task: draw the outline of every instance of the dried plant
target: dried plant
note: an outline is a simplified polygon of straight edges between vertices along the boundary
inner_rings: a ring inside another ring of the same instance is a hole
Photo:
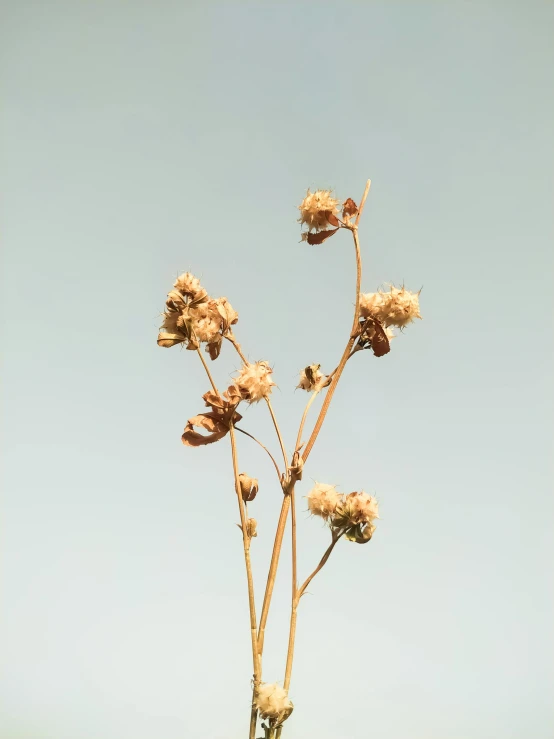
[[[331,540],[319,563],[300,586],[297,574],[297,536],[295,490],[320,431],[336,388],[347,362],[358,352],[369,348],[377,358],[389,353],[394,326],[402,330],[416,318],[420,318],[418,294],[393,285],[373,293],[361,293],[362,268],[357,227],[371,186],[368,180],[359,208],[351,197],[341,203],[327,190],[308,191],[299,207],[303,241],[318,246],[341,230],[351,231],[356,259],[356,295],[353,322],[339,365],[326,376],[317,363],[301,369],[298,387],[310,393],[300,424],[292,456],[288,455],[270,399],[273,386],[272,369],[267,361],[248,362],[232,330],[239,317],[225,297],[211,298],[194,275],[185,272],[177,279],[168,295],[158,343],[163,348],[180,344],[198,354],[212,388],[201,397],[210,410],[189,418],[182,436],[183,445],[194,447],[212,444],[229,435],[247,579],[253,672],[249,739],[255,739],[259,718],[266,739],[278,739],[293,709],[289,694],[293,663],[298,605],[309,584],[323,567],[340,539],[362,544],[369,542],[374,534],[378,511],[377,499],[363,492],[339,493],[334,485],[316,483],[306,496],[309,511],[322,519],[329,528]],[[257,618],[250,554],[252,539],[257,536],[257,521],[249,516],[248,507],[259,492],[258,480],[239,471],[236,431],[250,437],[267,452],[275,468],[283,497],[263,599],[261,615]],[[262,678],[264,639],[287,519],[291,515],[292,587],[291,614],[283,685],[264,682]],[[238,425],[242,418],[237,409],[242,402],[254,404],[264,400],[272,420],[283,459],[282,469],[266,446]],[[232,384],[222,393],[218,390],[201,349],[202,343],[211,360],[219,358],[224,338],[240,356],[242,366]],[[316,397],[324,392],[325,396],[314,426],[306,441],[302,438],[309,410]]]

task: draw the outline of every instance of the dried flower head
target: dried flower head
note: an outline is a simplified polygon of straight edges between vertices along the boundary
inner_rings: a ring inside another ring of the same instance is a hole
[[[207,293],[200,283],[199,279],[189,272],[187,272],[180,275],[175,282],[174,286],[182,295],[194,300],[207,297]]]
[[[338,226],[339,224],[336,216],[338,212],[338,205],[339,201],[332,197],[331,191],[325,190],[317,190],[312,194],[308,188],[307,195],[299,206],[300,214],[299,222],[303,225],[307,225],[309,231],[319,231],[328,229],[331,226]]]
[[[241,397],[251,403],[257,402],[270,395],[272,388],[275,384],[271,378],[272,370],[267,361],[260,361],[252,364],[248,363],[243,365],[238,376],[234,382],[240,393]]]
[[[374,519],[378,518],[378,504],[375,498],[363,492],[354,492],[345,496],[337,507],[332,518],[332,525],[338,527],[347,527],[371,523]]]
[[[277,684],[262,683],[258,688],[255,699],[255,704],[262,718],[285,718],[289,716],[292,711],[293,707],[292,703],[288,697],[288,692],[283,688]]]
[[[326,520],[334,516],[336,510],[344,497],[335,490],[335,486],[326,484],[316,483],[314,487],[307,495],[308,507],[311,513],[314,515],[320,516]]]
[[[239,481],[241,490],[241,494],[244,501],[247,502],[254,500],[258,492],[259,488],[258,479],[250,477],[244,473],[239,473]]]
[[[183,323],[190,319],[195,336],[201,342],[210,343],[216,338],[221,329],[222,319],[217,306],[217,301],[210,299],[187,311],[187,313],[182,315],[181,319]]]
[[[297,386],[298,389],[302,389],[308,391],[318,390],[322,388],[323,383],[326,378],[319,370],[320,366],[319,364],[313,364],[303,369],[300,373],[299,383]]]
[[[390,292],[379,291],[375,293],[360,294],[360,312],[363,317],[373,317],[382,323],[385,328],[394,325],[402,328],[417,318],[421,318],[419,310],[419,293],[411,293],[403,285],[400,289],[390,284]]]

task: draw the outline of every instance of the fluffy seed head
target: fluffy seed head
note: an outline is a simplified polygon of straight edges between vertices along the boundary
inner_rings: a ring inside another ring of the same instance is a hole
[[[314,487],[307,495],[308,507],[311,513],[314,515],[320,516],[326,520],[334,516],[337,507],[341,503],[343,496],[335,490],[335,486],[326,484],[316,483]]]
[[[260,713],[262,718],[278,718],[283,716],[283,714],[290,715],[293,707],[286,690],[277,684],[262,683],[258,688],[255,699],[255,703]]]
[[[271,379],[272,370],[267,361],[260,361],[252,364],[248,363],[243,365],[238,376],[234,381],[243,399],[251,403],[258,402],[264,398],[269,396],[275,383]]]
[[[317,190],[312,194],[308,188],[307,195],[299,206],[300,214],[299,222],[303,225],[306,224],[310,231],[318,231],[327,229],[332,225],[328,220],[329,216],[336,216],[338,212],[337,206],[339,201],[332,197],[331,191],[323,190]]]
[[[401,328],[410,323],[416,318],[421,318],[419,310],[419,293],[413,293],[407,290],[402,285],[400,289],[391,284],[389,292],[380,291],[376,293],[360,294],[360,312],[363,317],[372,317],[377,319],[386,327],[393,325]]]
[[[319,390],[326,376],[319,371],[320,364],[315,364],[307,367],[300,372],[299,383],[297,387],[298,389],[302,389],[310,392],[317,389]]]

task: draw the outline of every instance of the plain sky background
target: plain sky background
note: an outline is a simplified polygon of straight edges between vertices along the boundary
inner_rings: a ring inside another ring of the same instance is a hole
[[[319,248],[300,243],[296,208],[307,187],[333,187],[339,197],[359,199],[368,176],[374,181],[360,230],[366,292],[389,280],[420,289],[423,318],[395,340],[389,356],[358,355],[348,366],[298,492],[305,496],[314,479],[378,495],[382,518],[369,546],[341,543],[301,604],[291,696],[297,707],[283,734],[289,739],[550,739],[553,735],[552,491],[549,476],[552,352],[553,47],[554,5],[550,2],[465,2],[221,3],[15,0],[2,3],[1,21],[4,381],[3,677],[0,739],[246,739],[251,669],[245,580],[228,441],[197,450],[183,448],[179,438],[187,418],[202,411],[206,380],[195,354],[155,346],[165,295],[179,272],[190,268],[213,295],[226,295],[240,314],[237,335],[250,359],[268,359],[274,367],[274,405],[291,448],[306,395],[294,389],[301,366],[319,361],[327,372],[336,365],[351,326],[354,262],[350,236],[341,233]],[[240,468],[260,478],[261,490],[251,509],[260,526],[253,548],[258,595],[262,593],[281,496],[266,456],[245,437],[240,438]],[[287,545],[266,638],[265,680],[283,680],[289,610],[289,554]],[[328,534],[299,498],[300,576],[312,570],[327,544]],[[278,451],[264,406],[247,409],[242,425]],[[228,345],[212,368],[221,386],[239,365]]]

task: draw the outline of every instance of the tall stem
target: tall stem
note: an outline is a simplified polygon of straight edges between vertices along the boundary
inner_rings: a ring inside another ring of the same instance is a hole
[[[242,533],[245,564],[247,576],[252,652],[253,666],[253,696],[251,712],[249,739],[255,739],[257,716],[257,710],[254,703],[255,692],[261,680],[261,668],[257,634],[257,622],[254,595],[254,589],[250,553],[250,545],[251,539],[248,533],[245,505],[242,496],[239,477],[235,430],[231,422],[230,427],[230,435],[235,486],[239,507]]]
[[[264,597],[258,632],[258,647],[260,656],[263,653],[265,630],[276,577],[282,542],[291,501],[290,495],[286,493],[283,500],[276,532]]]
[[[247,578],[252,655],[253,665],[253,692],[249,733],[249,739],[255,739],[258,712],[254,702],[255,692],[261,680],[261,660],[258,649],[257,626],[252,569],[250,553],[250,546],[251,538],[248,533],[246,512],[240,485],[236,439],[234,426],[231,420],[229,428],[235,489],[237,495],[242,534],[245,565]],[[219,395],[218,390],[200,350],[197,351],[215,393]]]
[[[353,236],[356,258],[356,269],[357,273],[356,282],[356,297],[353,323],[350,337],[338,366],[334,373],[315,425],[311,435],[303,452],[302,457],[303,461],[306,462],[320,431],[339,380],[350,355],[359,330],[359,315],[361,282],[362,268],[359,241],[358,236],[357,225],[350,227]],[[369,180],[368,182],[360,210],[365,202],[365,198],[369,189]]]
[[[264,644],[265,632],[279,561],[288,513],[291,505],[291,492],[294,483],[287,479],[288,469],[288,458],[282,436],[270,401],[266,397],[266,401],[280,445],[285,465],[285,476],[282,481],[284,495],[273,546],[272,554],[264,596],[258,631],[258,653],[261,661]],[[248,365],[248,361],[242,351],[240,345],[232,333],[226,337],[232,344],[243,362]]]
[[[336,544],[344,532],[332,535],[332,541],[317,566],[304,582],[300,588],[295,589],[291,610],[291,614],[289,632],[289,638],[285,673],[285,677],[283,685],[284,689],[288,691],[290,686],[294,654],[297,619],[297,611],[300,600],[306,589],[313,579],[324,566],[328,560]],[[281,736],[282,726],[277,728],[276,739]]]

